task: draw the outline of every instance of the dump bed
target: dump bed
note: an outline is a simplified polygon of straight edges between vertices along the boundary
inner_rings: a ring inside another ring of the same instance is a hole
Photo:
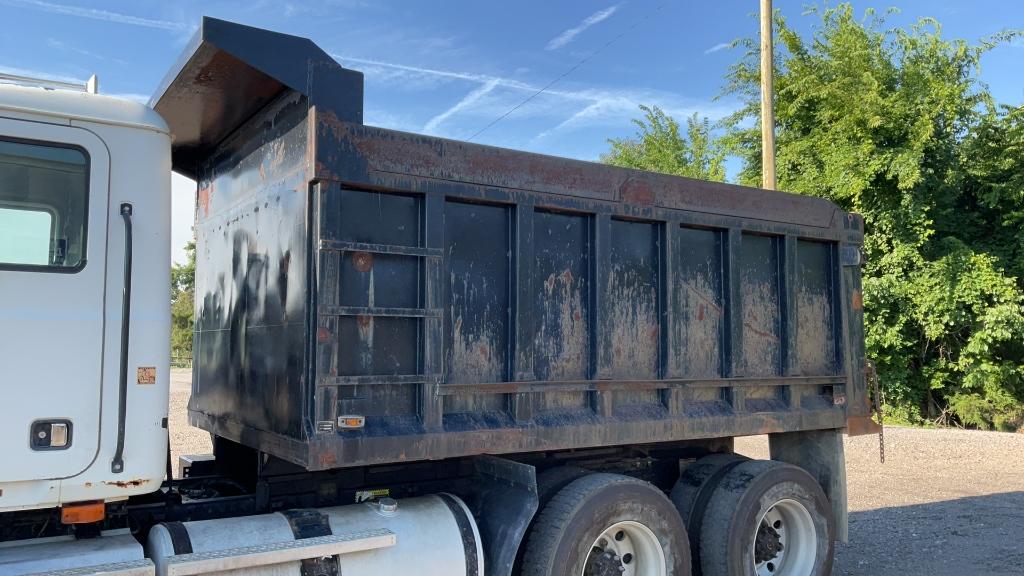
[[[175,169],[198,178],[195,364],[189,420],[201,428],[312,469],[476,455],[518,453],[845,427],[866,417],[859,259],[863,220],[821,199],[673,177],[380,129],[361,124],[361,76],[338,66],[310,42],[209,19],[154,101],[175,132]]]

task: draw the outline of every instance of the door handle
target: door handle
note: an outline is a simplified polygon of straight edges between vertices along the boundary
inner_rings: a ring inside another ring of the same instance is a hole
[[[72,439],[72,422],[68,419],[58,418],[60,419],[39,420],[32,422],[30,429],[30,445],[33,451],[65,450],[70,447]]]

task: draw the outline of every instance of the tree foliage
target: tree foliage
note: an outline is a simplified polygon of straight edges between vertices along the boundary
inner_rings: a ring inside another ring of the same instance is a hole
[[[173,264],[171,270],[171,314],[172,318],[171,347],[172,355],[191,356],[194,312],[195,254],[195,241],[190,241],[185,248],[187,258],[185,264]]]
[[[608,140],[612,150],[601,159],[607,164],[708,180],[724,180],[726,150],[712,134],[712,126],[707,118],[699,119],[696,113],[687,119],[686,136],[681,135],[679,123],[658,107],[640,106],[646,117],[642,120],[634,120],[637,130],[636,136],[632,138]]]
[[[998,106],[978,76],[981,56],[1018,33],[1003,33],[975,44],[944,38],[939,23],[927,18],[907,28],[888,28],[885,17],[870,10],[858,18],[849,3],[811,12],[817,23],[810,38],[803,38],[776,14],[775,102],[778,182],[781,190],[827,198],[866,217],[864,303],[868,355],[876,361],[891,409],[907,421],[928,420],[987,428],[1014,429],[1024,424],[1024,188],[1024,109]],[[724,122],[727,134],[709,148],[725,147],[744,161],[738,181],[757,186],[761,175],[759,43],[750,38],[735,43],[746,52],[727,74],[725,93],[739,98],[744,106]],[[656,149],[651,162],[630,159],[630,165],[659,170],[674,153]],[[649,113],[640,140],[672,123]],[[644,156],[649,148],[635,142],[628,149]],[[612,155],[624,156],[613,143]],[[666,138],[679,152],[685,148]]]

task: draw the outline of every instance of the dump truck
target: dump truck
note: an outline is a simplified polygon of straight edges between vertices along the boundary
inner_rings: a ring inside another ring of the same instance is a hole
[[[821,575],[830,573],[835,542],[847,538],[847,511],[843,435],[873,431],[865,374],[860,267],[864,220],[822,199],[664,175],[377,128],[363,123],[363,75],[340,64],[309,40],[207,17],[147,105],[47,82],[11,77],[0,86],[0,358],[4,394],[0,415],[0,574],[149,575],[222,574],[537,576]],[[170,204],[172,170],[196,180],[195,316],[189,423],[211,433],[213,455],[182,455],[179,475],[172,474],[168,435]],[[733,453],[734,437],[768,435],[771,460],[752,460]]]

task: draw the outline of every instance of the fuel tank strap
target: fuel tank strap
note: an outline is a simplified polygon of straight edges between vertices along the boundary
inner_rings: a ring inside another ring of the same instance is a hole
[[[316,510],[308,509],[295,509],[280,512],[288,521],[294,536],[296,540],[315,537],[332,535],[328,516]],[[336,555],[324,558],[306,559],[301,562],[301,576],[341,576]]]
[[[173,550],[175,555],[187,554],[191,554],[193,550],[190,538],[186,528],[181,521],[164,522],[163,524],[171,539]]]
[[[479,563],[476,537],[471,520],[463,507],[449,494],[442,493],[438,495],[451,511],[460,532],[464,547],[466,563],[466,576],[482,576],[479,572]]]

